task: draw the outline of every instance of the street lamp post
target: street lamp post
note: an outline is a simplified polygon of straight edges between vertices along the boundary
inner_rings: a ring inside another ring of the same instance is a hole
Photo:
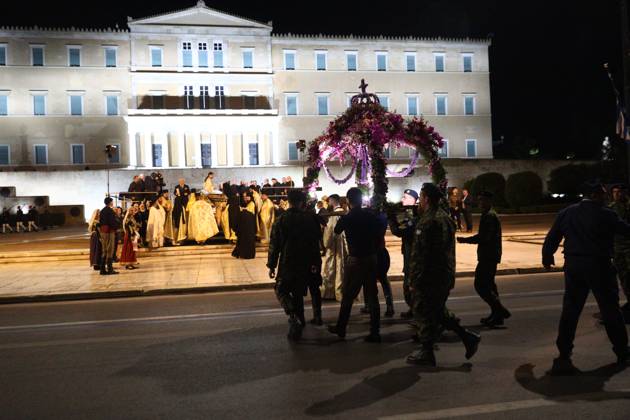
[[[303,173],[303,183],[306,176],[305,161],[306,140],[305,139],[301,139],[297,141],[296,146],[296,147],[301,154],[301,158]]]

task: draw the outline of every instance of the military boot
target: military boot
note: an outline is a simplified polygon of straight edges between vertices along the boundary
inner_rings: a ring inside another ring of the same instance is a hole
[[[394,306],[393,297],[390,295],[386,296],[385,295],[386,305],[386,311],[384,314],[385,317],[389,318],[393,317],[395,313]]]
[[[310,321],[311,324],[319,326],[323,325],[321,306],[320,306],[316,308],[314,303],[313,305],[313,317]]]
[[[114,270],[112,261],[109,261],[107,265],[107,274],[112,275],[119,274],[118,272]]]
[[[297,341],[302,337],[302,331],[303,327],[299,320],[295,315],[291,315],[288,320],[289,324],[289,332],[287,336],[289,340]]]
[[[436,367],[436,361],[432,345],[423,345],[421,348],[416,350],[409,355],[406,360],[408,364],[413,364],[423,366]]]
[[[479,343],[482,340],[479,334],[470,330],[464,328],[457,324],[452,330],[458,335],[465,347],[466,351],[465,355],[466,359],[469,359],[477,352]]]
[[[579,370],[574,366],[570,357],[565,357],[561,356],[555,359],[554,359],[552,367],[547,373],[548,375],[553,376],[571,376],[579,373]]]

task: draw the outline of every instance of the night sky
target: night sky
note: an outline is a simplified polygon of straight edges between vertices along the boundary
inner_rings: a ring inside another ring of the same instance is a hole
[[[299,1],[284,2],[266,1],[205,0],[209,7],[265,22],[272,20],[275,33],[395,35],[473,37],[493,36],[490,54],[493,125],[493,140],[498,143],[503,135],[504,141],[495,145],[495,156],[500,157],[527,156],[530,149],[539,148],[541,157],[562,158],[572,153],[577,158],[599,158],[600,146],[605,136],[614,137],[616,115],[614,97],[602,64],[608,62],[620,88],[621,84],[621,42],[618,0],[579,1],[559,0],[418,0],[383,2],[384,7],[360,6],[360,2],[319,0],[315,2]],[[26,25],[92,27],[125,26],[127,15],[136,18],[193,6],[197,0],[111,1],[84,1],[53,1],[42,3],[37,8],[37,2],[24,2],[25,8],[2,12],[0,16],[0,25]]]

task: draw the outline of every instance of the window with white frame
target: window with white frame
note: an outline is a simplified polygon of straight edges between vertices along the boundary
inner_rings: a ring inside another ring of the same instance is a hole
[[[285,93],[286,109],[286,115],[298,115],[298,94],[296,93],[287,93],[286,95]]]
[[[194,105],[194,99],[193,86],[191,85],[186,85],[188,86],[184,86],[184,108],[187,109],[192,109]]]
[[[68,65],[71,67],[80,67],[81,65],[81,47],[79,46],[69,46],[67,47],[68,51]]]
[[[448,109],[448,98],[446,94],[436,94],[435,97],[435,111],[436,115],[447,115]]]
[[[388,57],[387,52],[376,52],[376,70],[379,71],[387,71],[387,61]]]
[[[284,61],[284,69],[287,70],[295,70],[296,68],[296,51],[294,50],[285,50],[283,51]]]
[[[200,104],[202,109],[208,109],[210,108],[210,104],[209,87],[204,85],[199,87]]]
[[[83,93],[74,92],[69,94],[69,101],[70,115],[79,116],[83,115]]]
[[[35,144],[34,147],[34,164],[40,165],[44,165],[48,163],[48,146],[45,144]]]
[[[477,140],[475,139],[467,139],[465,140],[466,150],[466,157],[476,157],[477,155]]]
[[[119,95],[115,94],[108,93],[105,98],[106,102],[106,115],[111,116],[115,116],[119,115],[119,106],[118,102],[119,98]]]
[[[192,64],[193,59],[192,52],[192,43],[190,42],[182,42],[182,66],[185,67],[192,67],[193,63]]]
[[[0,44],[0,66],[6,66],[7,64],[7,45],[5,44]]]
[[[406,71],[409,72],[415,72],[416,70],[416,53],[414,52],[405,52],[405,59]]]
[[[464,95],[464,114],[468,116],[469,115],[474,115],[475,113],[475,96],[473,95]]]
[[[105,67],[117,67],[117,47],[113,46],[106,46],[105,48],[104,46],[105,62]]]
[[[291,161],[295,161],[299,160],[299,151],[297,147],[297,142],[288,142],[288,160]]]
[[[9,112],[8,107],[8,94],[1,92],[0,93],[0,116],[7,116]]]
[[[317,95],[316,93],[317,101],[317,105],[318,115],[329,115],[329,94],[325,93],[318,93]]]
[[[250,165],[259,165],[259,146],[256,138],[255,137],[247,141],[248,163]]]
[[[0,145],[0,165],[9,165],[10,163],[10,145]]]
[[[163,51],[161,47],[152,46],[151,48],[150,46],[151,64],[152,67],[162,67],[162,65]]]
[[[347,71],[357,71],[358,63],[358,55],[356,51],[347,51],[345,52],[346,56],[346,63]]]
[[[349,107],[351,106],[352,102],[352,97],[357,94],[355,93],[346,93],[346,106]]]
[[[438,156],[441,158],[448,158],[449,154],[449,150],[448,147],[449,143],[448,139],[444,139],[442,140],[443,144],[442,147],[439,148],[438,152]]]
[[[445,70],[445,53],[433,53],[434,57],[435,69],[436,72],[444,72]]]
[[[213,44],[213,60],[214,58],[213,66],[216,68],[222,68],[224,67],[223,56],[223,43],[219,41],[215,41]]]
[[[34,93],[32,94],[33,100],[33,111],[34,115],[38,116],[42,116],[46,115],[46,94],[42,93]]]
[[[254,50],[251,48],[245,48],[241,49],[242,53],[243,68],[247,69],[251,69],[254,67],[253,62],[253,58]]]
[[[417,94],[408,94],[406,98],[407,98],[407,115],[414,116],[420,115],[419,114],[419,98]]]
[[[225,109],[226,102],[225,101],[225,97],[224,86],[215,86],[215,108],[218,109]]]
[[[44,60],[45,60],[44,55],[44,46],[42,45],[31,45],[30,50],[31,48],[31,62],[32,66],[43,66],[45,65]]]
[[[385,93],[378,93],[377,95],[379,99],[380,103],[381,106],[387,110],[389,109],[389,94]]]
[[[473,64],[473,58],[474,54],[472,53],[463,53],[462,55],[462,59],[463,71],[466,72],[472,72]]]
[[[199,42],[198,45],[198,67],[205,68],[209,67],[208,66],[208,52],[207,43],[205,42]]]
[[[321,71],[325,71],[327,68],[327,51],[319,50],[315,51],[316,65],[316,70]]]
[[[71,144],[71,160],[72,164],[81,164],[85,163],[85,151],[84,144]]]

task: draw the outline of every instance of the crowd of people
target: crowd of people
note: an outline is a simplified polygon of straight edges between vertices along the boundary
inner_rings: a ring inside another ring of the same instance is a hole
[[[90,265],[104,275],[117,274],[112,265],[117,262],[127,269],[136,269],[138,264],[136,253],[139,248],[155,249],[165,246],[179,246],[185,244],[203,244],[218,234],[235,245],[232,255],[237,258],[248,259],[255,258],[256,242],[268,243],[272,225],[276,215],[288,209],[287,193],[296,186],[291,177],[284,177],[281,182],[274,178],[270,180],[265,179],[260,186],[257,181],[234,183],[226,182],[217,188],[214,183],[214,173],[209,172],[199,190],[190,187],[182,177],[170,193],[167,189],[162,176],[158,171],[149,176],[135,175],[127,191],[120,194],[123,206],[114,207],[114,199],[107,197],[104,209],[94,211],[88,225],[90,236]],[[111,243],[104,239],[111,232],[113,236]]]
[[[393,293],[388,278],[390,256],[384,242],[387,229],[402,239],[403,273],[403,292],[407,308],[400,315],[417,329],[412,338],[420,346],[406,358],[409,363],[436,367],[435,344],[445,330],[453,331],[463,342],[467,360],[476,354],[481,338],[478,333],[462,327],[458,318],[445,305],[455,282],[455,243],[477,245],[477,264],[474,281],[475,290],[488,305],[490,313],[479,321],[490,328],[502,327],[511,314],[501,301],[495,279],[497,267],[502,257],[502,237],[501,222],[492,207],[493,194],[484,190],[475,199],[475,205],[481,212],[477,235],[456,237],[456,231],[472,232],[471,198],[465,189],[460,197],[456,187],[445,194],[433,183],[424,183],[419,193],[411,189],[404,190],[401,201],[380,213],[364,206],[362,190],[352,187],[343,198],[333,193],[314,202],[287,177],[281,182],[265,180],[260,187],[255,181],[236,184],[226,182],[216,189],[210,172],[199,191],[190,188],[181,178],[171,194],[166,190],[153,191],[156,198],[132,202],[126,211],[114,207],[112,198],[105,198],[106,207],[93,215],[89,228],[92,232],[91,263],[104,274],[112,274],[117,245],[123,243],[118,261],[131,270],[137,265],[136,250],[143,244],[149,248],[193,242],[202,243],[220,232],[235,245],[232,255],[237,258],[254,258],[257,242],[268,243],[267,265],[270,278],[275,279],[275,293],[289,320],[289,340],[300,340],[306,324],[303,298],[310,293],[313,315],[310,324],[323,325],[321,300],[334,299],[341,303],[336,323],[328,325],[328,331],[343,339],[346,335],[352,306],[363,296],[362,312],[370,315],[370,331],[364,341],[379,343],[381,318],[378,288],[380,283],[386,306],[385,317],[394,317]],[[561,212],[546,238],[543,250],[543,265],[548,268],[554,264],[553,255],[564,238],[566,288],[557,344],[560,353],[551,371],[560,374],[575,372],[570,358],[578,319],[588,292],[593,291],[601,311],[599,316],[606,329],[620,363],[626,363],[630,358],[624,319],[630,320],[630,303],[619,306],[617,273],[626,297],[630,298],[630,206],[624,186],[612,187],[612,203],[605,207],[606,191],[599,185],[586,189],[587,198]],[[130,187],[131,193],[144,193],[146,189],[134,189],[142,180],[139,176]],[[457,227],[463,216],[465,228]]]

